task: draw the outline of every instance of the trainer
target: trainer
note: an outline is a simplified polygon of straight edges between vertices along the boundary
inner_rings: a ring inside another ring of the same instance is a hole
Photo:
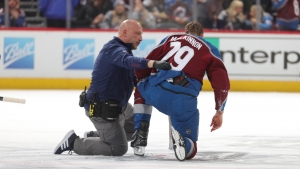
[[[164,61],[160,61],[148,60],[143,58],[133,57],[132,50],[136,49],[142,40],[142,27],[137,21],[131,20],[126,20],[121,23],[118,32],[118,37],[115,37],[103,46],[95,62],[91,80],[90,87],[87,92],[86,102],[84,106],[86,114],[94,125],[97,131],[86,132],[84,138],[80,138],[75,134],[74,130],[69,131],[60,143],[59,143],[54,151],[54,154],[60,154],[65,151],[72,150],[77,154],[82,155],[94,155],[117,156],[122,156],[128,151],[128,144],[127,142],[132,140],[132,135],[134,131],[133,120],[133,110],[132,106],[128,101],[132,94],[135,80],[134,69],[139,69],[152,68],[168,70],[171,69],[171,65]]]

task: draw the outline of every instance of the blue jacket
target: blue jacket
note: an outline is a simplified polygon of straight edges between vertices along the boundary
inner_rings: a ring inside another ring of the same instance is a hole
[[[144,59],[145,58],[134,57],[131,50],[132,44],[127,44],[122,41],[119,38],[115,37],[104,45],[98,56],[97,56],[92,74],[92,78],[89,89],[87,93],[87,102],[84,109],[89,110],[89,102],[94,92],[98,93],[99,99],[100,102],[112,99],[119,101],[122,107],[126,105],[133,91],[135,77],[134,73],[134,69],[141,69],[148,68],[148,60]]]
[[[262,19],[262,23],[261,21],[259,25],[260,30],[268,30],[272,29],[272,23],[273,23],[272,21],[273,19],[271,15],[267,13],[263,13]]]
[[[51,19],[61,19],[65,20],[66,18],[66,7],[67,1],[65,0],[39,0],[39,8],[42,13],[43,13],[46,18]],[[77,4],[78,6],[79,0],[71,0],[71,18],[73,15],[73,9]]]

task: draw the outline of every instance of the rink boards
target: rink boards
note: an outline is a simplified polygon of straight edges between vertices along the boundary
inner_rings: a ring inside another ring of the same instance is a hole
[[[21,30],[13,30],[5,29],[0,31],[0,50],[1,54],[0,67],[0,89],[81,89],[89,85],[94,61],[104,44],[117,35],[117,31],[81,30],[73,30],[69,31],[61,30],[47,30],[43,29]],[[211,31],[204,34],[206,40],[219,48],[222,57],[228,71],[231,83],[231,91],[271,91],[300,92],[300,34],[284,32],[279,34],[278,32],[213,32]],[[143,36],[143,40],[138,49],[133,52],[137,57],[144,57],[166,36],[173,33],[181,33],[181,31],[144,31]],[[203,90],[211,90],[210,84],[205,76]]]

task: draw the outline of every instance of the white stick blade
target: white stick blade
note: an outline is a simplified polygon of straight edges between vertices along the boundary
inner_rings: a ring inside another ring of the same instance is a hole
[[[169,150],[173,150],[173,145],[174,147],[173,143],[172,134],[172,128],[171,130],[172,126],[171,120],[170,116],[168,117],[169,123]]]
[[[16,103],[25,104],[26,100],[25,99],[15,98],[7,97],[3,97],[3,101],[8,102]]]

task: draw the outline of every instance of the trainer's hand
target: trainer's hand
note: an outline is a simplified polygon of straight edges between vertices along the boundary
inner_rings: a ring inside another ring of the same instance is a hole
[[[218,110],[214,116],[213,115],[212,121],[210,127],[212,127],[211,132],[218,129],[222,126],[223,118],[223,112],[218,112]]]
[[[165,61],[155,61],[153,65],[153,68],[157,69],[170,70],[172,68],[170,64],[171,63],[169,63]]]

